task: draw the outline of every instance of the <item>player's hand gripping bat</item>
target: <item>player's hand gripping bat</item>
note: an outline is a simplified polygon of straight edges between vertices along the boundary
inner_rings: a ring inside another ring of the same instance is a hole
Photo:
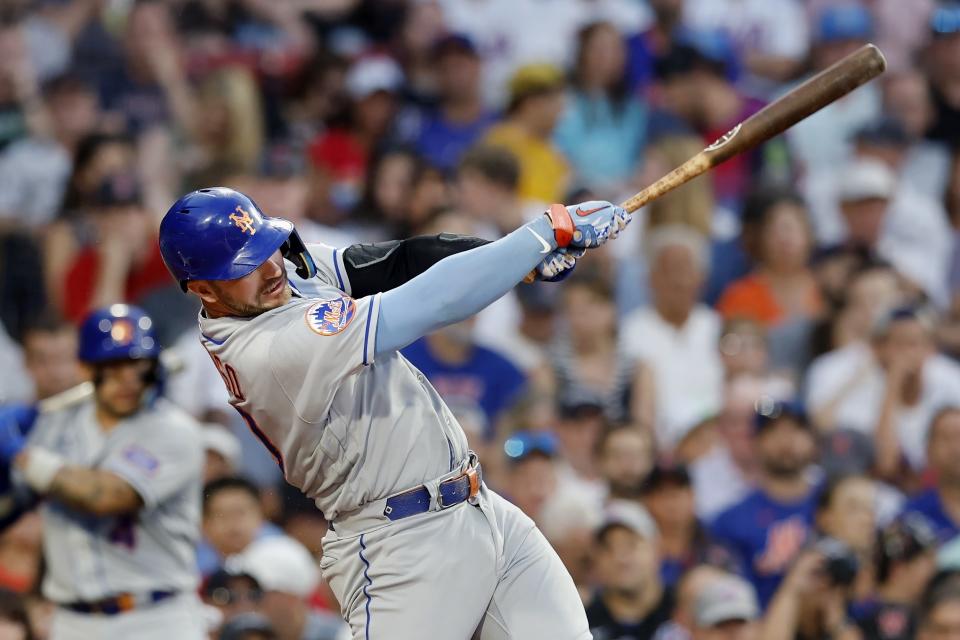
[[[624,202],[620,206],[631,213],[734,156],[754,148],[881,74],[886,68],[885,57],[875,45],[867,44],[787,93],[732,129],[718,140],[672,171]],[[529,283],[533,281],[534,272],[524,280]]]

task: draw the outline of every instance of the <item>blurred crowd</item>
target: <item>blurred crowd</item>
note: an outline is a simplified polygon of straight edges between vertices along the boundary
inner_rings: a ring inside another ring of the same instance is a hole
[[[284,483],[277,467],[229,406],[223,383],[198,341],[195,300],[182,294],[161,261],[156,239],[160,216],[183,191],[225,185],[253,196],[265,213],[293,221],[306,241],[338,246],[447,231],[495,240],[554,203],[629,197],[807,78],[871,41],[883,49],[887,73],[754,151],[743,154],[642,209],[618,240],[584,258],[565,283],[522,285],[471,320],[431,334],[403,351],[446,399],[480,456],[486,482],[531,515],[554,546],[580,588],[596,640],[960,639],[960,211],[960,3],[910,0],[2,0],[0,18],[0,403],[42,400],[78,384],[75,325],[93,308],[125,300],[148,310],[176,364],[167,394],[203,423],[207,460],[199,566],[213,639],[323,640],[347,637],[318,565],[326,520],[314,505]],[[43,639],[51,607],[39,594],[41,521],[29,514],[0,537],[0,638]]]

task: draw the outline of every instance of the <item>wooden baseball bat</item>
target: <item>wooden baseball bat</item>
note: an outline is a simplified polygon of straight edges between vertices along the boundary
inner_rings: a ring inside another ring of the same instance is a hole
[[[886,61],[880,50],[874,44],[867,44],[787,93],[732,129],[719,139],[683,164],[619,205],[628,211],[633,212],[732,157],[749,150],[775,136],[881,74],[886,69]]]

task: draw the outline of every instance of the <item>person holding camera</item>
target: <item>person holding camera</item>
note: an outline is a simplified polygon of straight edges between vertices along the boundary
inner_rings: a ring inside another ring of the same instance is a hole
[[[801,553],[783,581],[773,598],[767,611],[760,636],[765,640],[864,640],[858,628],[847,615],[847,610],[851,586],[857,571],[856,557],[845,544],[831,538],[824,538],[814,546]]]
[[[930,522],[920,514],[912,513],[904,516],[879,532],[876,543],[875,570],[878,583],[874,597],[854,614],[863,636],[863,640],[911,640],[916,637],[916,610],[925,589],[936,571],[937,534]]]

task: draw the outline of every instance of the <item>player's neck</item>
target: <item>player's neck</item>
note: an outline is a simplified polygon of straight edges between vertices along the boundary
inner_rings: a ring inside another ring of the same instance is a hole
[[[95,414],[98,424],[102,432],[109,433],[121,422],[122,418],[98,405],[95,410]]]

